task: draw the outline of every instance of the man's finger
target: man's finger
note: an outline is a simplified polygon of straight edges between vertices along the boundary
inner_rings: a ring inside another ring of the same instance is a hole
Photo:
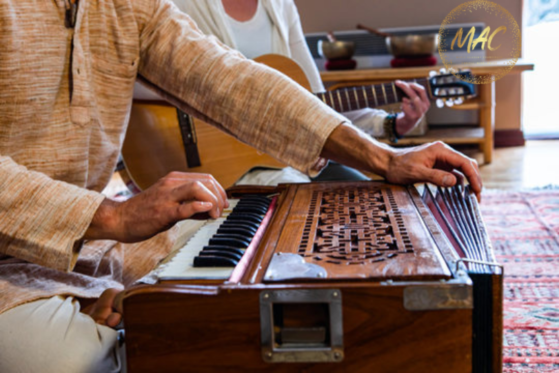
[[[199,180],[205,187],[213,193],[216,198],[217,202],[217,205],[220,210],[224,209],[226,203],[226,199],[222,193],[221,193],[220,189],[222,189],[220,185],[216,182],[214,182],[213,178],[211,179],[205,178],[207,179],[203,179]]]
[[[113,303],[112,308],[118,312],[118,313],[123,314],[123,301],[126,294],[126,292],[124,291],[120,291],[115,297]]]
[[[457,181],[456,176],[452,173],[436,169],[426,169],[426,180],[431,183],[437,185],[441,187],[450,187],[455,185]]]
[[[218,193],[220,198],[222,199],[224,203],[224,207],[228,207],[229,205],[227,198],[227,194],[222,186],[213,176],[208,174],[204,174],[204,175],[209,182],[212,183],[213,187],[214,187],[216,192]]]
[[[222,211],[218,203],[218,197],[200,181],[194,181],[192,182],[187,182],[178,187],[174,191],[174,195],[177,201],[182,204],[196,201],[205,202],[212,204],[212,207],[209,211],[210,216],[215,219],[221,216]],[[189,211],[191,210],[181,208],[182,205],[178,207],[178,214],[177,219],[185,219],[183,211]],[[201,210],[196,212],[202,212]]]
[[[213,177],[214,176],[210,176],[212,184],[217,192],[219,196],[222,201],[222,205],[223,205],[222,209],[229,206],[227,198],[227,195],[224,189]]]
[[[122,320],[122,315],[119,313],[114,312],[110,314],[105,321],[105,325],[109,327],[114,328],[118,326],[118,325]]]
[[[467,178],[473,190],[476,195],[480,195],[482,188],[482,183],[480,175],[473,162],[468,158],[447,147],[441,152],[437,152],[437,156],[438,160],[447,166],[451,166],[456,169],[462,172]]]
[[[211,184],[211,189],[215,191],[223,202],[223,207],[228,207],[227,195],[223,187],[217,181],[213,176],[209,174],[197,173],[187,173],[175,171],[168,174],[167,178],[184,181],[188,180],[193,181],[200,181],[204,183],[209,187]]]
[[[199,201],[193,201],[191,202],[186,202],[181,204],[178,208],[178,214],[181,218],[181,220],[189,218],[197,214],[208,212],[214,207],[212,203]]]

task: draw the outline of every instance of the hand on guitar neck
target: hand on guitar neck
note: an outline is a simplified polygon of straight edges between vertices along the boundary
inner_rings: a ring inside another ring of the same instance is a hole
[[[397,115],[396,122],[396,131],[398,136],[401,137],[405,135],[415,127],[423,117],[430,107],[430,101],[428,96],[424,87],[416,83],[408,83],[398,80],[394,84],[405,93],[407,97],[402,97],[402,111]]]

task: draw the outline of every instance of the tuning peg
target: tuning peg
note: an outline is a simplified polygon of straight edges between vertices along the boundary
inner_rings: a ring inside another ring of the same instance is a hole
[[[447,72],[448,71],[444,68],[442,68],[439,70],[440,74],[446,74]]]
[[[436,106],[439,108],[443,108],[445,105],[445,103],[443,99],[440,98],[436,100]]]
[[[429,77],[433,77],[439,74],[435,71],[433,70],[429,72]]]
[[[454,100],[452,99],[448,99],[445,101],[445,105],[448,107],[452,107],[454,104]]]
[[[454,100],[454,104],[456,105],[460,105],[464,102],[463,97],[459,97],[455,99]]]

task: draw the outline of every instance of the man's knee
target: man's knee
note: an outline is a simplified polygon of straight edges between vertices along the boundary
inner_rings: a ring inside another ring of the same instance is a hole
[[[0,315],[0,328],[2,332],[0,339],[0,371],[5,372],[82,372],[116,372],[120,370],[116,347],[118,333],[113,329],[96,324],[89,316],[79,312],[79,304],[71,298],[54,297],[19,306]]]

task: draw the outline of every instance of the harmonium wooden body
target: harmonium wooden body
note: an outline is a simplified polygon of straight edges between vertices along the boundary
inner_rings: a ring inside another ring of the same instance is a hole
[[[437,189],[426,186],[421,194],[414,186],[399,186],[378,182],[334,182],[330,183],[286,184],[275,187],[235,187],[228,191],[232,206],[223,218],[202,223],[202,227],[160,270],[156,284],[136,286],[127,291],[124,308],[128,370],[132,372],[208,372],[215,371],[324,372],[501,372],[502,318],[502,267],[496,264],[476,201],[467,188]]]

